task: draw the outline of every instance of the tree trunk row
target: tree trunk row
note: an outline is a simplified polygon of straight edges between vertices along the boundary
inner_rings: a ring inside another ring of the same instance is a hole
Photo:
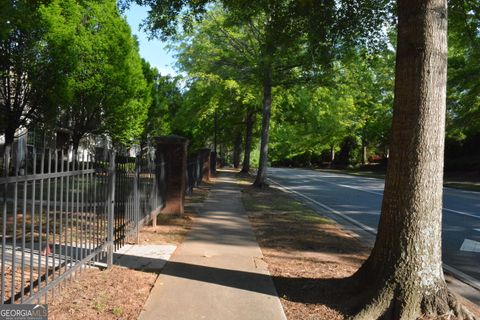
[[[242,143],[242,139],[241,132],[239,132],[236,136],[234,145],[233,160],[233,164],[234,168],[239,168],[240,163],[241,149]]]
[[[254,118],[255,115],[254,110],[249,109],[246,116],[245,123],[246,124],[245,129],[245,137],[244,156],[241,173],[249,173],[250,169],[250,158],[252,142],[252,134],[255,117]]]
[[[269,131],[271,112],[272,100],[272,73],[271,66],[267,66],[265,71],[263,87],[262,121],[261,141],[260,152],[259,166],[254,186],[258,187],[262,187],[266,185],[266,176],[268,157],[268,153]]]

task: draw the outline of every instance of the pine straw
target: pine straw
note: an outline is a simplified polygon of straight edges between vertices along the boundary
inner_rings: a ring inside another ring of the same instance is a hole
[[[338,224],[319,215],[276,188],[253,189],[247,186],[243,191],[243,200],[264,256],[267,263],[281,301],[288,319],[316,319],[340,320],[353,313],[346,304],[348,297],[339,295],[333,289],[344,283],[341,279],[348,277],[354,273],[368,256],[370,249],[361,243],[357,237],[341,228]],[[462,299],[465,305],[472,311],[480,311],[474,305]]]
[[[73,281],[67,281],[60,293],[49,305],[49,319],[87,320],[92,319],[137,319],[158,276],[158,273],[144,272],[119,267],[115,267],[109,270],[88,269]],[[149,226],[142,228],[140,235],[140,244],[177,244],[181,243],[193,224],[196,214],[195,205],[204,201],[208,194],[211,184],[205,184],[199,189],[195,189],[193,195],[186,197],[185,214],[181,216],[175,215],[159,215],[157,221],[157,227],[153,228]]]
[[[157,277],[157,273],[150,273],[126,269],[118,267],[115,267],[109,270],[101,271],[97,269],[90,269],[85,272],[78,278],[71,282],[67,282],[65,287],[62,291],[61,296],[55,299],[49,306],[49,319],[128,319],[136,319],[139,315],[154,283]]]

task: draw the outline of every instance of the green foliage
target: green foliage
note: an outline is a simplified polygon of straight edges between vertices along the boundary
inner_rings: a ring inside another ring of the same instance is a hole
[[[230,14],[230,21],[244,26],[261,17],[267,20],[266,35],[276,37],[268,40],[280,47],[279,51],[284,50],[299,40],[306,42],[309,57],[316,56],[321,63],[331,52],[360,43],[367,43],[370,48],[382,43],[383,32],[381,26],[393,20],[394,1],[388,0],[377,1],[371,0],[314,1],[264,0],[253,1],[245,0],[169,0],[165,1],[149,0],[120,0],[120,6],[126,9],[131,2],[150,7],[149,15],[144,24],[145,28],[150,31],[152,36],[157,36],[164,40],[176,36],[180,32],[193,30],[195,23],[203,19],[209,20],[212,5],[221,4]]]
[[[278,102],[274,106],[272,129],[271,152],[273,161],[292,157],[305,152],[314,153],[320,153],[322,150],[338,143],[353,124],[353,98],[346,92],[342,92],[342,87],[320,87],[316,88],[306,87],[296,87],[284,92]]]
[[[0,133],[6,133],[8,142],[10,143],[16,130],[21,126],[26,127],[34,121],[46,125],[50,124],[57,90],[63,86],[58,77],[63,71],[61,66],[56,66],[52,61],[50,48],[45,45],[44,36],[47,31],[47,26],[38,9],[47,1],[2,1],[0,5],[0,113]]]
[[[394,53],[390,50],[386,49],[373,55],[363,51],[335,63],[329,74],[325,74],[324,84],[320,86],[297,86],[287,90],[280,90],[279,97],[274,105],[271,145],[272,160],[276,162],[286,159],[291,159],[303,154],[318,155],[331,148],[338,148],[344,139],[353,135],[373,148],[383,148],[388,144],[391,115],[391,108],[393,97],[393,59]]]
[[[334,151],[346,151],[348,145],[354,148],[343,162],[360,161],[360,147],[366,146],[371,154],[382,155],[388,153],[392,112],[395,45],[393,33],[394,9],[393,1],[375,1],[343,0],[339,1],[237,0],[207,1],[166,0],[124,0],[123,4],[134,2],[151,7],[149,16],[144,26],[154,36],[172,40],[172,46],[178,53],[178,68],[188,75],[183,93],[178,93],[176,80],[170,79],[154,90],[157,94],[156,103],[147,122],[147,131],[156,134],[171,132],[187,136],[197,148],[213,143],[215,112],[219,119],[218,142],[228,149],[232,147],[235,138],[243,128],[246,110],[260,111],[263,89],[266,84],[273,86],[273,110],[271,127],[270,150],[273,163],[288,159],[299,159],[304,162],[329,160],[326,154],[332,147]],[[480,53],[480,5],[477,1],[449,0],[449,73],[447,131],[449,149],[459,152],[473,141],[480,131],[480,84],[478,80]]]
[[[171,124],[173,133],[188,137],[191,141],[192,149],[201,148],[209,145],[213,147],[215,113],[217,114],[218,122],[217,130],[218,144],[221,144],[228,148],[232,147],[234,139],[239,130],[243,131],[243,123],[245,115],[245,109],[251,106],[254,97],[248,87],[243,87],[233,80],[227,80],[223,81],[218,78],[204,76],[206,77],[193,79],[188,85],[188,91],[184,93],[182,106],[176,114]]]
[[[478,76],[480,73],[480,31],[480,3],[476,1],[452,0],[449,3],[449,53],[448,86],[448,94],[447,135],[457,140],[461,140],[465,139],[467,135],[471,135],[480,132],[480,83]]]
[[[222,7],[212,7],[208,14],[209,18],[196,24],[191,32],[187,32],[177,35],[175,45],[178,56],[178,65],[182,71],[188,74],[187,88],[184,103],[173,123],[175,131],[190,138],[193,144],[198,147],[214,144],[214,119],[216,113],[218,118],[217,137],[217,143],[227,149],[233,148],[234,139],[244,130],[244,121],[248,110],[258,110],[260,106],[261,92],[257,88],[259,84],[259,71],[256,64],[259,56],[259,44],[253,33],[254,24],[243,26],[227,21],[228,16]]]
[[[114,141],[125,143],[139,137],[142,132],[150,97],[150,93],[143,75],[141,62],[136,41],[132,37],[129,26],[119,13],[114,0],[92,1],[57,0],[42,8],[42,13],[49,24],[49,32],[46,37],[47,44],[59,52],[53,58],[56,64],[64,66],[66,70],[61,77],[66,86],[61,101],[58,105],[59,126],[72,130],[74,144],[78,145],[78,141],[87,133],[108,133]]]
[[[334,58],[349,52],[350,48],[364,42],[374,48],[385,38],[380,27],[390,15],[389,2],[363,1],[320,2],[316,1],[262,1],[226,0],[217,2],[201,1],[163,1],[137,0],[138,4],[151,6],[146,26],[154,36],[179,40],[179,65],[193,78],[210,81],[214,78],[217,83],[233,81],[242,86],[258,87],[255,100],[260,100],[260,94],[270,91],[272,86],[283,86],[287,87],[306,82],[317,81],[330,71]],[[228,95],[213,93],[209,84],[209,101],[203,103],[203,110],[207,106],[218,112],[219,99]],[[191,110],[193,117],[184,117],[187,122],[193,125],[188,119],[202,121],[203,117],[198,117],[194,101],[185,111]],[[238,104],[232,107],[228,98],[221,102],[221,110],[242,109]],[[266,97],[264,110],[270,110],[270,99]],[[206,133],[211,130],[196,131],[192,128],[190,134]],[[229,119],[234,123],[239,121],[231,117],[222,116],[222,121]],[[201,100],[196,87],[195,100]],[[267,120],[268,112],[264,111],[263,117]],[[239,131],[230,126],[230,132]],[[267,154],[263,152],[262,157],[266,158]],[[205,129],[210,125],[204,123]]]
[[[183,103],[183,97],[179,88],[179,78],[173,78],[169,76],[162,76],[155,68],[151,68],[147,61],[142,60],[144,75],[151,91],[151,102],[148,111],[148,115],[145,121],[143,136],[145,140],[151,137],[166,135],[173,133],[172,123],[181,107]]]

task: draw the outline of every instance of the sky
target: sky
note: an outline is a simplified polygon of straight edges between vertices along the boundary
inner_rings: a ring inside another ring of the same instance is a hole
[[[133,33],[138,37],[140,53],[141,57],[148,61],[152,66],[157,68],[162,75],[175,75],[177,74],[172,65],[176,62],[173,57],[174,53],[170,52],[163,48],[167,45],[158,39],[149,40],[146,32],[138,29],[142,22],[148,15],[147,8],[132,3],[129,10],[124,13],[131,28]]]

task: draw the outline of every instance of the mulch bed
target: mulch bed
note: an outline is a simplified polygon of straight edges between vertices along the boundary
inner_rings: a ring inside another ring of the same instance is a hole
[[[265,259],[268,265],[281,301],[288,319],[321,319],[336,320],[344,319],[352,314],[347,302],[349,298],[341,294],[336,288],[344,283],[344,279],[354,274],[368,256],[370,249],[366,246],[354,235],[344,230],[334,222],[319,216],[310,209],[276,188],[265,188],[261,190],[244,187],[243,192],[243,200]],[[466,300],[464,304],[472,311],[478,313],[479,309]]]
[[[87,270],[79,277],[75,280],[67,281],[66,285],[62,291],[60,296],[53,300],[49,305],[49,319],[132,319],[137,319],[158,275],[153,273],[138,271],[117,267],[113,267],[112,269],[101,271],[97,269],[91,269]]]
[[[63,285],[60,294],[49,302],[49,319],[85,320],[90,319],[137,319],[156,280],[158,273],[146,272],[117,267],[102,271],[96,268],[87,269],[79,276]],[[145,226],[140,233],[140,244],[180,244],[192,226],[196,215],[195,205],[205,201],[212,183],[203,185],[190,196],[186,196],[185,214],[181,216],[175,215],[159,215],[156,227]]]

